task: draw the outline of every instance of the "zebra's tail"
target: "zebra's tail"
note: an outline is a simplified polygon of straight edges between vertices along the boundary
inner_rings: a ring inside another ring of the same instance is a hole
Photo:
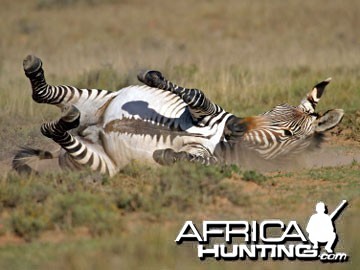
[[[38,172],[37,170],[32,167],[38,167],[32,165],[35,164],[42,160],[47,160],[56,158],[59,156],[54,152],[46,151],[38,149],[36,149],[28,147],[21,147],[21,148],[15,155],[12,161],[12,168],[17,172],[21,174],[37,174]]]

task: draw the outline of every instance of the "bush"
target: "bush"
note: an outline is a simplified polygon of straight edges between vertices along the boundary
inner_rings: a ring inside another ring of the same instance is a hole
[[[243,180],[246,181],[250,181],[254,182],[258,184],[261,184],[266,181],[266,177],[262,174],[252,170],[248,171],[245,171],[243,174]]]
[[[52,222],[59,227],[66,230],[70,230],[76,227],[84,226],[88,227],[92,235],[100,235],[111,232],[117,224],[116,206],[109,201],[102,197],[88,192],[76,192],[72,194],[59,195],[54,199],[53,206],[53,212],[51,216]]]
[[[234,171],[235,167],[205,166],[186,162],[184,163],[179,163],[169,167],[162,167],[157,169],[151,168],[142,168],[132,165],[128,166],[122,170],[122,173],[132,177],[137,177],[137,184],[132,186],[129,190],[126,188],[113,194],[117,206],[122,209],[129,211],[143,210],[158,215],[165,212],[169,213],[176,209],[176,211],[185,211],[196,208],[197,206],[212,203],[218,197],[223,197],[235,204],[241,204],[243,200],[243,196],[240,190],[232,188],[231,183],[227,183],[225,179],[230,177]],[[145,181],[138,179],[147,179]]]
[[[49,186],[43,183],[37,183],[32,182],[28,179],[24,179],[19,176],[13,175],[9,176],[6,182],[0,190],[0,202],[3,207],[14,208],[20,205],[25,204],[42,202],[46,200],[49,195],[52,191],[52,187]]]
[[[28,204],[27,206],[19,209],[15,210],[10,219],[10,225],[14,233],[28,241],[29,241],[39,236],[40,233],[45,230],[50,228],[50,223],[49,216],[45,212],[45,207],[40,204]]]

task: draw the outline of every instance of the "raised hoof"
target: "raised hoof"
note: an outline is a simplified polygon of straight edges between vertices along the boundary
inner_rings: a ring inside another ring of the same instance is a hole
[[[65,107],[63,111],[63,115],[60,119],[67,123],[71,123],[76,121],[80,119],[80,112],[74,105],[70,105],[72,106],[66,107]]]
[[[158,88],[163,86],[164,84],[164,78],[161,72],[152,70],[148,70],[146,71],[141,71],[137,76],[138,80],[143,83],[151,87],[155,87]]]
[[[73,105],[69,106],[71,107],[65,107],[63,112],[63,116],[60,119],[58,123],[59,126],[62,130],[67,131],[78,127],[80,123],[80,117],[81,115],[79,110]]]
[[[42,66],[42,61],[37,57],[33,55],[29,55],[24,59],[23,63],[23,67],[26,74],[27,75],[29,75],[36,72],[40,70]]]
[[[66,132],[70,130],[78,127],[80,123],[80,111],[73,105],[69,106],[71,107],[66,107],[63,112],[63,116],[57,121],[53,122],[45,123],[41,126],[41,133],[45,136],[49,138],[53,138],[59,136],[61,136]]]

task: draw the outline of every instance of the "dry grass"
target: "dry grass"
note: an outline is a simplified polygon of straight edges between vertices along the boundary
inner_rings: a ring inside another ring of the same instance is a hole
[[[7,269],[99,269],[210,269],[235,269],[244,264],[250,269],[265,267],[269,269],[289,269],[290,265],[295,269],[303,268],[304,262],[289,263],[285,262],[239,262],[227,263],[210,260],[201,264],[196,258],[196,249],[188,244],[177,246],[173,241],[186,219],[199,223],[203,220],[232,220],[236,219],[255,220],[262,220],[268,217],[281,219],[285,221],[296,220],[304,227],[313,210],[312,208],[318,200],[324,200],[331,211],[339,203],[339,199],[345,198],[350,201],[350,205],[335,223],[340,240],[337,246],[337,251],[346,251],[351,257],[352,264],[344,264],[350,270],[358,261],[358,249],[359,237],[354,233],[360,217],[356,214],[359,209],[359,191],[360,165],[355,163],[353,165],[288,173],[275,173],[266,177],[247,172],[241,172],[235,168],[204,167],[197,165],[181,164],[168,168],[155,169],[133,164],[111,179],[104,177],[95,177],[90,173],[54,174],[40,177],[36,176],[24,179],[15,175],[9,175],[0,179],[0,203],[4,226],[0,240],[0,268]],[[317,262],[307,265],[315,268],[329,266]]]
[[[36,104],[31,100],[29,83],[23,73],[21,63],[26,54],[35,54],[43,59],[45,71],[49,82],[115,90],[123,85],[136,83],[136,71],[146,68],[159,69],[170,79],[181,84],[202,89],[215,101],[228,110],[241,116],[264,112],[276,104],[285,102],[296,104],[315,83],[330,76],[334,78],[318,109],[344,108],[347,114],[335,145],[349,144],[354,152],[359,152],[360,102],[360,58],[359,54],[360,2],[355,0],[343,1],[257,1],[245,0],[209,1],[121,0],[58,0],[2,0],[0,12],[0,163],[2,171],[0,201],[0,240],[6,242],[0,249],[0,268],[15,269],[35,268],[46,269],[131,269],[148,267],[148,269],[234,269],[244,265],[250,268],[283,269],[320,266],[308,263],[198,263],[193,249],[173,246],[173,239],[185,219],[226,218],[262,219],[269,218],[296,219],[303,220],[308,217],[308,206],[322,198],[333,207],[343,198],[352,199],[351,207],[337,228],[345,236],[341,247],[352,255],[352,264],[345,265],[351,270],[358,261],[359,238],[357,234],[359,203],[359,165],[284,173],[263,176],[253,172],[227,174],[223,172],[190,168],[184,183],[177,178],[169,183],[161,180],[161,174],[178,176],[178,167],[151,173],[142,168],[131,168],[111,180],[105,179],[95,183],[79,180],[85,177],[78,174],[64,174],[23,179],[7,173],[9,169],[7,163],[17,145],[43,146],[51,143],[42,137],[39,131],[40,122],[58,117],[59,111],[49,106]],[[101,212],[100,216],[92,215],[95,211]],[[203,189],[199,188],[205,183],[209,185]],[[334,268],[337,265],[319,265]],[[150,244],[146,249],[144,241]]]
[[[257,102],[270,106],[279,102],[294,102],[316,82],[330,76],[334,78],[333,92],[340,91],[335,95],[328,94],[323,106],[339,106],[344,104],[355,109],[358,101],[358,70],[360,63],[358,55],[359,38],[356,32],[360,25],[358,2],[319,1],[315,4],[301,1],[289,1],[285,4],[281,1],[231,1],[217,2],[182,1],[178,3],[157,0],[150,3],[139,1],[107,1],[103,4],[91,5],[80,4],[55,8],[38,8],[39,1],[5,1],[0,12],[2,17],[0,50],[1,84],[5,91],[11,89],[13,94],[2,97],[9,113],[29,113],[32,117],[38,114],[38,106],[30,105],[28,83],[21,70],[22,59],[31,52],[43,58],[48,76],[56,83],[75,83],[78,77],[92,70],[111,65],[120,75],[136,74],[137,69],[149,67],[159,69],[174,80],[205,89],[210,96],[231,110],[241,113],[248,112]],[[11,102],[6,102],[6,98],[11,98]],[[265,109],[259,106],[258,111]]]

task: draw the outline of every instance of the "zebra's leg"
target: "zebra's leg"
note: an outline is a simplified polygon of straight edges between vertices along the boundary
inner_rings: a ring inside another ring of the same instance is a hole
[[[201,120],[207,116],[214,116],[218,114],[223,111],[221,107],[210,101],[201,90],[197,89],[184,88],[173,83],[164,78],[161,72],[157,71],[146,71],[138,74],[138,80],[149,86],[172,92],[184,100],[185,103],[188,104],[190,111],[194,119]]]
[[[23,62],[23,66],[25,74],[29,79],[31,83],[32,89],[32,96],[33,100],[39,103],[44,103],[57,105],[62,107],[68,104],[73,104],[79,106],[84,103],[85,100],[98,101],[99,106],[104,104],[109,98],[115,94],[115,92],[105,90],[91,89],[80,89],[73,86],[69,86],[65,85],[54,86],[47,84],[45,77],[41,59],[33,55],[28,55]],[[79,101],[79,105],[75,103]]]
[[[158,163],[162,165],[170,165],[180,161],[187,161],[194,162],[206,165],[214,164],[218,163],[216,157],[212,156],[205,156],[193,154],[185,151],[181,151],[177,152],[170,148],[166,148],[168,149],[162,149],[154,151],[153,156],[154,160]]]
[[[72,92],[74,95],[75,89],[70,87],[60,86],[52,86],[47,84],[42,66],[42,61],[37,57],[32,55],[28,55],[23,62],[23,66],[25,74],[29,79],[31,83],[32,89],[32,96],[33,100],[39,103],[45,103],[59,105],[57,104],[66,103],[70,98]]]
[[[68,131],[75,128],[79,125],[80,117],[80,112],[76,107],[72,105],[65,111],[63,116],[57,121],[46,123],[41,126],[41,130],[42,134],[58,143],[66,152],[73,165],[78,165],[72,167],[79,167],[88,166],[93,170],[113,176],[117,171],[116,167],[114,163],[101,146],[85,142],[69,133]]]

